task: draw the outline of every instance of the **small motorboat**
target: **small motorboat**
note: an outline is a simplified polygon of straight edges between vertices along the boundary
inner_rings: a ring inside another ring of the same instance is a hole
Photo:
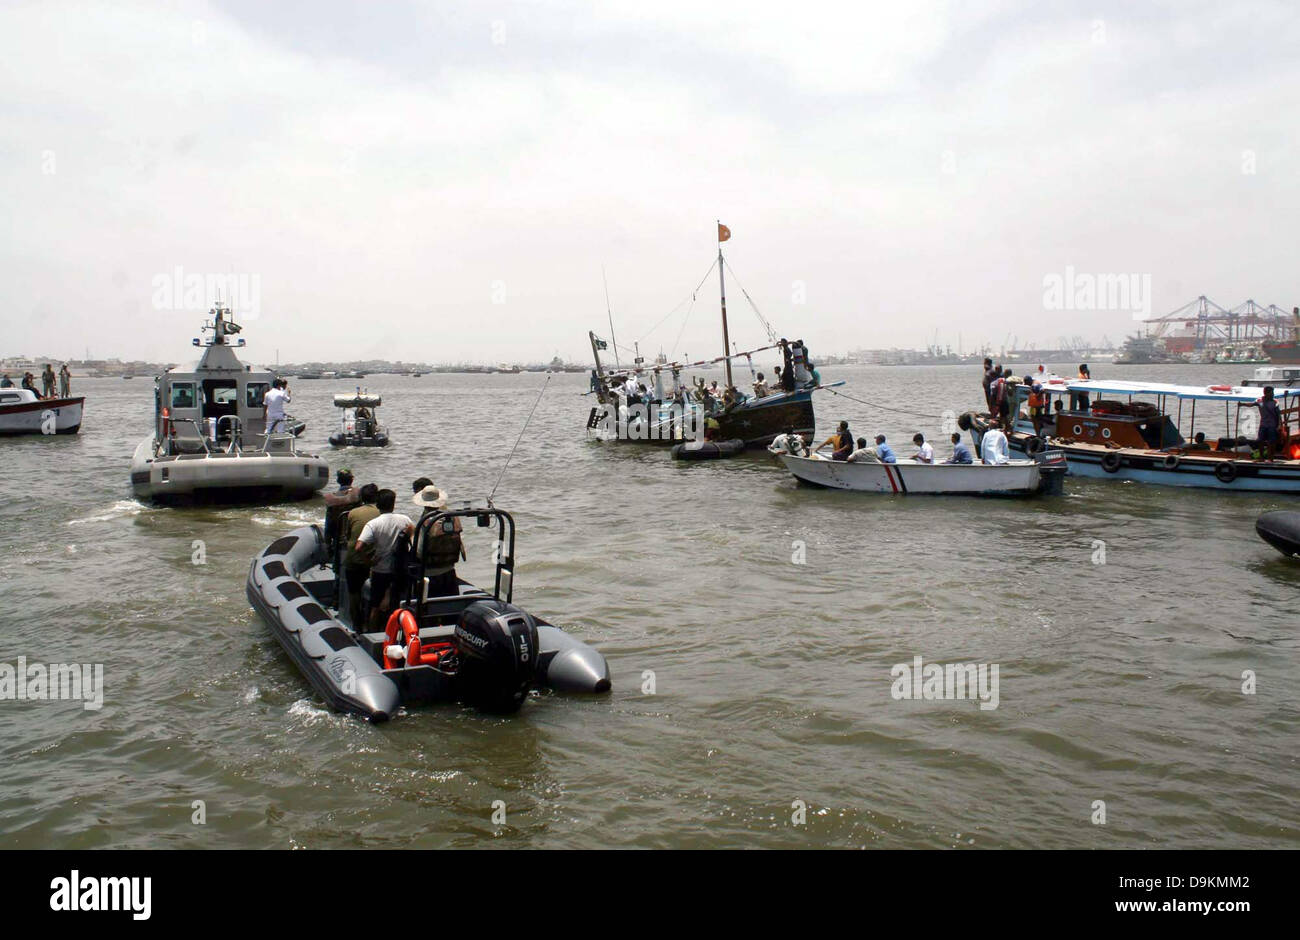
[[[263,503],[289,499],[308,499],[328,483],[328,466],[321,457],[297,451],[295,421],[284,431],[267,429],[265,398],[276,375],[242,364],[233,348],[244,346],[244,340],[232,338],[241,331],[229,307],[217,306],[211,311],[212,323],[203,327],[213,334],[204,344],[197,337],[193,344],[205,347],[199,362],[187,368],[172,368],[157,378],[154,390],[155,431],[137,446],[131,462],[130,479],[133,495],[160,503],[219,502]]]
[[[384,629],[372,633],[347,621],[351,603],[339,562],[343,546],[329,546],[320,526],[303,526],[274,541],[251,563],[246,588],[247,598],[293,661],[331,708],[379,722],[388,720],[401,706],[461,701],[495,712],[516,712],[533,689],[599,694],[611,690],[608,662],[597,650],[512,603],[516,524],[510,515],[485,503],[429,512],[418,521],[414,544],[425,544],[435,531],[452,532],[460,519],[474,519],[478,527],[496,530],[495,581],[490,594],[456,576],[454,592],[434,597],[424,564],[399,550],[399,570],[406,574],[393,588],[399,600]],[[361,616],[369,614],[369,581],[362,587]]]
[[[815,453],[807,457],[780,453],[778,457],[800,482],[826,488],[890,494],[909,494],[1013,496],[1029,496],[1041,493],[1060,494],[1066,469],[1066,458],[1058,451],[1048,451],[1040,455],[1043,459],[1014,460],[998,465],[972,464],[921,463],[912,459],[900,459],[895,463],[839,461]]]
[[[743,453],[746,448],[746,441],[739,439],[720,441],[700,441],[680,443],[673,445],[670,452],[673,460],[704,460],[729,458]]]
[[[378,424],[376,413],[382,402],[381,396],[363,392],[358,388],[355,394],[340,394],[334,396],[333,405],[341,410],[341,429],[329,436],[329,443],[336,447],[380,447],[389,445],[389,438],[385,429]]]
[[[0,436],[76,434],[79,430],[82,420],[84,397],[42,399],[30,389],[20,387],[0,388]]]
[[[1272,511],[1263,514],[1256,520],[1256,531],[1260,538],[1288,557],[1300,557],[1300,511]]]

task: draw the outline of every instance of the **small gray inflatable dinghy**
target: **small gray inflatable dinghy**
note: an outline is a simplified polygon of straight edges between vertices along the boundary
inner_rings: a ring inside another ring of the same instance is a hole
[[[722,459],[735,456],[743,452],[746,447],[745,441],[739,439],[722,441],[700,441],[675,444],[671,450],[671,457],[676,460],[699,460]]]
[[[370,633],[347,624],[346,582],[319,526],[300,527],[273,542],[251,563],[246,591],[251,604],[298,667],[334,710],[361,715],[375,722],[387,721],[403,705],[460,701],[498,712],[517,710],[533,688],[548,688],[559,692],[604,693],[612,688],[605,656],[556,627],[513,605],[514,521],[508,513],[488,506],[432,512],[418,522],[414,543],[422,546],[440,526],[455,527],[458,517],[473,518],[481,528],[496,524],[499,546],[494,588],[491,594],[455,577],[454,593],[432,597],[423,563],[409,556],[403,565],[404,583],[395,586],[399,601],[384,630]]]

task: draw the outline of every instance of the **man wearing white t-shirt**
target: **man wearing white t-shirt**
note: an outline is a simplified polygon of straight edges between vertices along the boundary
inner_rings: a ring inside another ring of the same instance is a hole
[[[272,382],[272,388],[264,395],[266,430],[268,434],[285,430],[285,404],[291,402],[291,398],[287,389],[287,381],[277,378]]]
[[[414,532],[414,523],[407,515],[394,513],[396,495],[394,491],[387,489],[380,491],[376,499],[376,507],[381,514],[365,524],[356,544],[357,551],[362,551],[364,546],[372,545],[374,561],[370,576],[370,630],[382,629],[393,600],[385,597],[393,583],[395,571],[395,555],[399,538],[404,532],[408,536]]]
[[[918,433],[914,435],[913,441],[918,447],[918,452],[914,458],[917,462],[929,464],[934,464],[934,452],[933,447],[930,443],[926,441],[923,434]]]

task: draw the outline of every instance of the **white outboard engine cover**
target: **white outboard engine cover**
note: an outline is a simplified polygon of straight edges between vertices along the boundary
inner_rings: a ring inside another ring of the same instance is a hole
[[[535,682],[540,651],[536,621],[530,614],[502,601],[488,600],[472,603],[464,612],[453,636],[459,659],[458,676],[465,696],[480,707],[500,711],[515,711],[521,706]]]

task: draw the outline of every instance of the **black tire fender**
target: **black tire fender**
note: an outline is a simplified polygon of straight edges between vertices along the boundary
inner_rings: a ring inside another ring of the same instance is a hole
[[[1116,453],[1112,452],[1106,454],[1101,461],[1101,466],[1104,471],[1108,473],[1115,473],[1120,469],[1121,463],[1121,457]]]
[[[1228,460],[1215,467],[1214,474],[1221,483],[1230,484],[1235,481],[1238,475],[1238,469],[1236,461]]]

